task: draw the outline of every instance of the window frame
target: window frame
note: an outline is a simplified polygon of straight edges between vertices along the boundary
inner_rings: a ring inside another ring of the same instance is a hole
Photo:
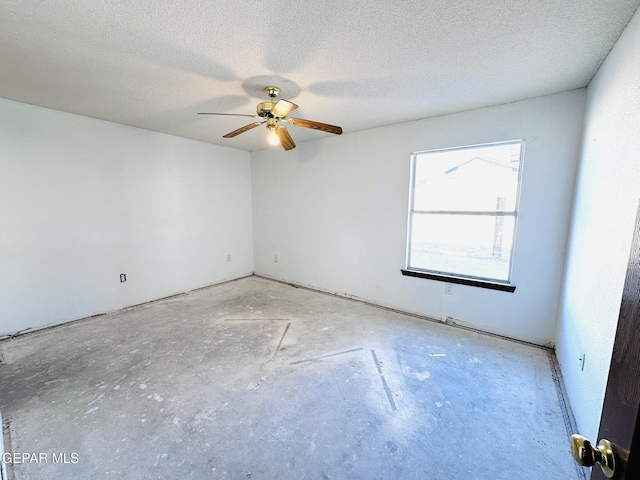
[[[522,180],[523,162],[526,142],[524,138],[511,140],[426,150],[411,152],[411,160],[407,230],[405,268],[400,270],[403,275],[461,284],[511,292],[515,291],[515,287],[512,283],[513,264],[516,247],[517,228]],[[419,155],[441,152],[467,150],[485,147],[507,145],[520,143],[520,148],[515,203],[512,211],[486,210],[471,211],[467,210],[415,210],[415,193],[416,171]],[[511,239],[511,250],[509,260],[508,275],[506,280],[433,270],[411,266],[411,249],[414,218],[415,214],[455,215],[505,217],[512,217],[514,221],[513,235]]]

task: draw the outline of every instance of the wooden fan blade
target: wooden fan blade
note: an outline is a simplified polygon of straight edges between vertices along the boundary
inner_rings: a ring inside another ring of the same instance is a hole
[[[266,122],[253,122],[255,123],[248,124],[223,136],[223,138],[232,138],[238,135],[265,123]]]
[[[292,111],[299,107],[295,104],[286,100],[280,99],[271,110],[271,114],[276,117],[282,118],[288,115]]]
[[[338,135],[342,135],[342,128],[338,126],[335,126],[318,122],[295,118],[290,118],[286,120],[292,124],[296,126],[318,130]]]
[[[218,113],[206,112],[199,112],[196,114],[201,115],[209,115],[230,116],[237,116],[253,118],[261,118],[257,115],[241,114]]]
[[[295,143],[287,130],[283,125],[279,125],[275,131],[282,145],[285,150],[290,150],[296,147]]]

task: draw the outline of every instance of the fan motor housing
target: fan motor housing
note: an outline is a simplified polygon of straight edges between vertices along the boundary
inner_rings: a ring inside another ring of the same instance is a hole
[[[271,115],[271,111],[275,105],[275,103],[273,102],[262,102],[257,105],[257,110],[256,108],[257,114],[261,117],[268,117]]]

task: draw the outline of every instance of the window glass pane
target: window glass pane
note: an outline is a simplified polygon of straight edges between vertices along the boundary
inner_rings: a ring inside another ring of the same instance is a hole
[[[515,211],[516,207],[520,161],[521,141],[517,142],[419,153],[415,154],[414,191],[414,211]]]
[[[412,214],[412,231],[410,247],[409,268],[426,270],[443,273],[504,281],[509,281],[509,269],[515,226],[515,216],[423,214]]]

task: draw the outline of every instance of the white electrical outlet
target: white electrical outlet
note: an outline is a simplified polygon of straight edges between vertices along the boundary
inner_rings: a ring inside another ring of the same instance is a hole
[[[274,255],[274,263],[277,263],[278,261],[278,255]]]
[[[452,284],[448,283],[446,283],[445,286],[445,293],[451,295],[453,294],[452,288]]]
[[[231,260],[231,255],[229,255],[231,254],[227,255],[227,262],[230,262]]]

